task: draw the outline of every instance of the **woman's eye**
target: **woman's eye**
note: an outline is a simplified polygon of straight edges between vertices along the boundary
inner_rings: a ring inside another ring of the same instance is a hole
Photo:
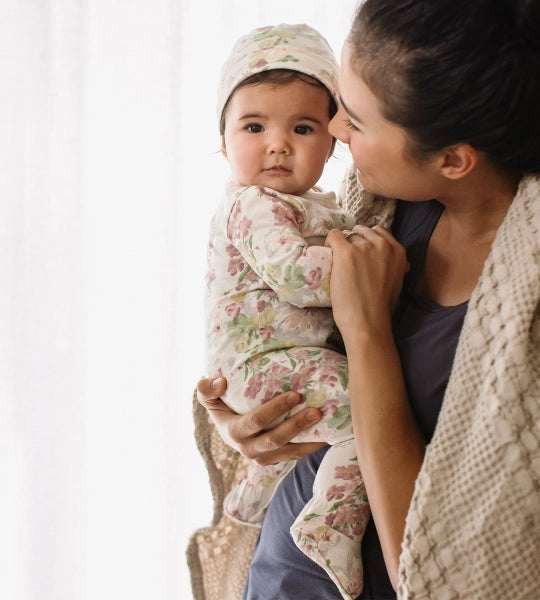
[[[344,119],[345,126],[352,131],[360,131],[358,127],[348,118],[348,117]]]
[[[301,135],[305,135],[313,131],[313,128],[307,125],[299,125],[294,128],[295,133],[297,133]]]
[[[263,131],[263,127],[259,124],[255,123],[251,123],[246,126],[246,130],[251,133],[259,133]]]

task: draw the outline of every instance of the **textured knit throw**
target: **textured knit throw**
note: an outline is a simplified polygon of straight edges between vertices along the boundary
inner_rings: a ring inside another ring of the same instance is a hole
[[[540,288],[540,178],[526,177],[521,182],[517,194],[497,235],[479,281],[471,297],[438,424],[418,478],[407,521],[400,566],[399,597],[405,599],[479,599],[537,600],[540,596],[540,329],[539,310]]]
[[[401,557],[398,597],[404,600],[539,600],[540,590],[540,178],[526,177],[521,182],[515,199],[498,233],[482,274],[470,300],[441,414],[416,484],[407,522]],[[208,422],[205,411],[197,406],[195,419],[198,442],[207,461],[216,507],[213,525],[194,534],[188,551],[195,600],[239,600],[254,541],[254,529],[233,524],[222,515],[221,501],[235,476],[231,471],[246,469],[244,463],[233,450],[224,445]],[[392,200],[376,197],[358,188],[355,169],[350,168],[339,195],[342,206],[364,224],[391,226],[395,204]]]

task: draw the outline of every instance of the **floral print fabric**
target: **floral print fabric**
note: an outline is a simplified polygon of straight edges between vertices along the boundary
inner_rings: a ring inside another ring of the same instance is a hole
[[[286,69],[300,72],[317,79],[327,88],[337,101],[338,89],[339,66],[333,52],[325,38],[316,30],[305,24],[282,24],[258,28],[241,37],[234,45],[230,55],[223,65],[217,96],[217,114],[220,121],[225,105],[236,87],[250,76],[260,72],[275,69]]]
[[[254,186],[245,187],[230,183],[226,197],[211,221],[208,254],[207,288],[205,301],[207,332],[207,372],[209,376],[224,375],[229,383],[223,399],[237,412],[246,413],[281,392],[295,390],[303,396],[298,410],[308,405],[320,408],[323,414],[322,420],[292,441],[326,441],[333,446],[326,454],[315,481],[313,497],[294,523],[291,532],[298,547],[328,572],[345,599],[355,598],[362,590],[362,570],[360,543],[369,515],[369,509],[355,453],[347,388],[347,358],[334,350],[330,341],[335,331],[330,307],[329,282],[332,263],[331,250],[322,244],[331,228],[347,229],[355,225],[352,217],[336,207],[334,194],[311,191],[301,197],[278,193],[271,189]],[[296,462],[290,461],[266,467],[251,464],[246,475],[226,498],[224,507],[230,518],[258,526],[278,485]]]

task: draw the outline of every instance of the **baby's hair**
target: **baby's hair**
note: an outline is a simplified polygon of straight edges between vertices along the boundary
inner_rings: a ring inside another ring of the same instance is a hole
[[[378,98],[383,116],[407,130],[410,154],[421,159],[452,145],[466,142],[485,154],[495,164],[517,174],[540,173],[540,0],[390,0],[367,0],[358,7],[348,40],[352,48],[352,66]]]
[[[329,99],[329,116],[330,120],[337,112],[337,105],[335,99],[326,87],[317,79],[301,72],[288,69],[271,69],[253,74],[241,82],[233,91],[229,97],[221,115],[219,130],[223,137],[225,130],[225,116],[228,105],[232,97],[237,90],[246,86],[254,86],[263,83],[267,83],[278,86],[290,84],[297,80],[300,80],[308,84],[320,88],[326,92]]]

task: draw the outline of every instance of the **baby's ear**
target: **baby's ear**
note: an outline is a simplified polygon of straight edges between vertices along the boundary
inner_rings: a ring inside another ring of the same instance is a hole
[[[441,168],[443,175],[450,179],[460,179],[472,171],[478,162],[478,154],[475,148],[468,144],[460,144],[448,147],[441,152]]]
[[[224,157],[227,158],[227,153],[225,139],[224,135],[223,134],[221,137],[221,152]]]

